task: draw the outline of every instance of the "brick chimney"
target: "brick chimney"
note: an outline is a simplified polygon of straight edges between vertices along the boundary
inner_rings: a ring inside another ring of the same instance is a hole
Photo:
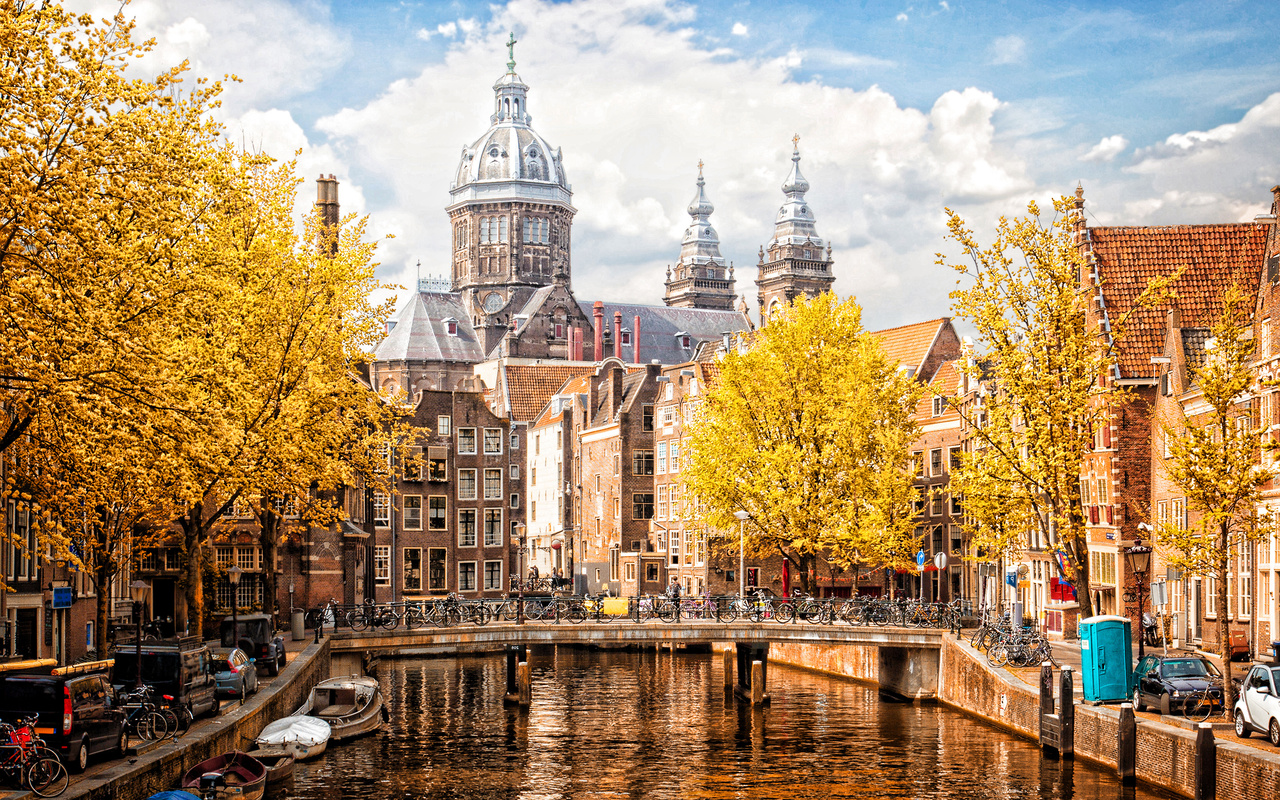
[[[604,318],[603,305],[602,301],[595,301],[593,308],[594,326],[594,360],[598,362],[602,360],[604,356],[603,351],[603,336]]]
[[[622,359],[622,340],[621,331],[622,315],[620,311],[615,311],[614,318],[614,356],[620,360]]]
[[[640,352],[641,318],[637,314],[634,318],[633,363],[640,363]]]
[[[322,174],[317,180],[317,199],[316,206],[320,214],[322,227],[328,248],[331,254],[336,254],[337,248],[336,236],[340,222],[340,210],[338,196],[338,182],[331,173],[327,178]]]

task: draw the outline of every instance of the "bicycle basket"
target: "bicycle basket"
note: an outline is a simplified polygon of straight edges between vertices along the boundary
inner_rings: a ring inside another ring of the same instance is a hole
[[[13,729],[9,736],[10,744],[25,748],[32,743],[32,731],[28,726],[22,727]]]

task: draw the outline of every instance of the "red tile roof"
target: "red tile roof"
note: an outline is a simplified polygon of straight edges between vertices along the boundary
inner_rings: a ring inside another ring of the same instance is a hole
[[[1190,327],[1207,326],[1218,316],[1223,289],[1235,283],[1254,293],[1265,256],[1266,228],[1255,224],[1227,224],[1136,227],[1102,227],[1088,229],[1100,277],[1107,316],[1113,326],[1124,321],[1124,334],[1119,344],[1118,359],[1122,377],[1150,377],[1155,374],[1149,358],[1162,354],[1167,313],[1171,306],[1180,308],[1182,325]],[[1152,278],[1172,275],[1181,268],[1183,274],[1171,285],[1175,295],[1156,305],[1134,308]]]
[[[925,360],[933,343],[942,327],[948,322],[948,317],[931,320],[872,332],[880,341],[883,351],[888,358],[916,370]]]
[[[568,379],[594,372],[594,365],[531,364],[509,365],[503,368],[503,390],[510,405],[512,422],[528,422],[540,414]]]
[[[928,382],[928,390],[924,392],[917,406],[917,418],[924,420],[932,419],[932,406],[933,398],[939,394],[951,398],[959,397],[959,385],[962,378],[962,371],[961,362],[957,360],[943,362]],[[947,409],[942,416],[958,414],[949,403]]]
[[[530,428],[537,428],[550,423],[560,415],[551,413],[552,405],[550,401],[553,395],[565,395],[584,394],[588,392],[590,383],[593,377],[593,372],[588,372],[569,379],[549,396],[544,406],[530,424]]]

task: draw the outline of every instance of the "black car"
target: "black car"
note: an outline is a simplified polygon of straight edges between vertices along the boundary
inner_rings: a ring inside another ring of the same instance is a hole
[[[157,695],[168,695],[174,698],[176,703],[185,706],[192,719],[204,713],[215,717],[220,711],[220,702],[215,693],[216,685],[211,650],[194,637],[179,640],[146,641],[141,644],[141,678],[143,683],[154,688]],[[138,674],[137,648],[135,643],[122,643],[113,650],[114,666],[111,680],[117,690],[132,687],[136,682]]]
[[[37,717],[36,731],[74,771],[82,771],[92,757],[104,753],[123,756],[127,743],[123,710],[118,707],[115,692],[108,679],[109,661],[104,661],[58,668],[51,665],[0,673],[0,720],[13,724],[34,713]]]
[[[1186,711],[1189,700],[1194,702],[1207,687],[1216,703],[1222,704],[1222,675],[1212,663],[1202,657],[1183,655],[1148,655],[1140,660],[1134,674],[1135,688],[1135,706],[1138,711],[1145,711],[1148,705],[1155,707],[1165,714]]]
[[[271,676],[277,675],[286,663],[284,639],[274,633],[271,617],[265,614],[242,615],[236,620],[226,616],[221,622],[220,637],[222,648],[239,648],[256,661],[257,665],[265,667]]]

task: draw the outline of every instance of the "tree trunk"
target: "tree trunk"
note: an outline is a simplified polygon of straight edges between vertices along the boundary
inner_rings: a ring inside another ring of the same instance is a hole
[[[260,529],[260,542],[262,554],[263,598],[263,612],[269,616],[275,626],[278,622],[276,615],[278,610],[276,565],[280,531],[282,519],[268,503],[263,511]]]
[[[203,583],[203,534],[202,530],[203,502],[195,502],[180,520],[183,536],[183,550],[185,555],[183,592],[176,598],[175,621],[176,632],[203,637],[204,606]]]
[[[1231,678],[1230,622],[1228,586],[1229,556],[1229,534],[1228,523],[1220,523],[1218,561],[1216,573],[1217,617],[1219,632],[1219,650],[1223,666],[1223,699],[1226,708],[1231,709],[1235,703],[1235,688]]]
[[[114,567],[109,564],[98,563],[93,570],[96,594],[95,609],[95,629],[94,646],[100,659],[107,657],[107,647],[108,623],[110,615],[111,599],[111,582],[116,571]]]

